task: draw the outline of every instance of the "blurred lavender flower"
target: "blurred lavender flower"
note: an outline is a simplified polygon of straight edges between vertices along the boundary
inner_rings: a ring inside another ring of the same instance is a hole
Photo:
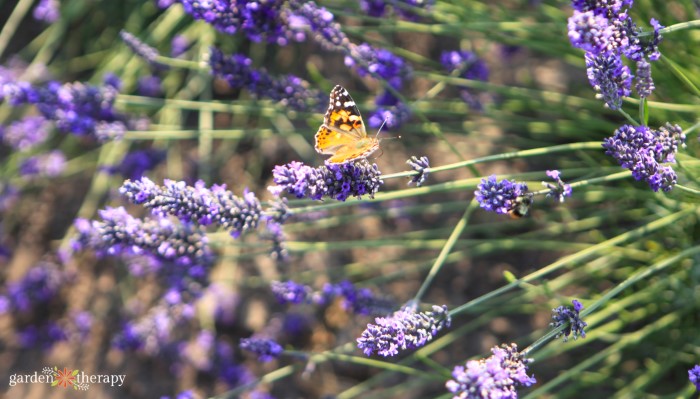
[[[137,94],[148,97],[158,97],[163,94],[162,83],[161,79],[157,76],[153,75],[147,75],[139,78],[137,82]]]
[[[393,130],[399,127],[409,120],[411,116],[411,109],[405,104],[399,101],[388,89],[374,100],[378,107],[369,117],[367,122],[370,127],[377,129],[381,128],[383,126],[388,130]]]
[[[572,302],[573,308],[564,306],[560,306],[552,310],[552,321],[549,325],[555,328],[566,325],[565,329],[556,336],[558,337],[563,336],[564,343],[567,341],[569,336],[572,335],[575,341],[579,335],[583,338],[587,337],[584,329],[587,325],[587,323],[581,320],[579,314],[584,307],[579,301],[574,299]]]
[[[381,78],[391,85],[394,89],[399,90],[402,88],[404,81],[410,78],[412,74],[412,70],[405,60],[386,49],[376,48],[367,43],[363,43],[359,45],[350,44],[348,49],[349,51],[345,58],[345,65],[354,68],[361,77],[368,76]]]
[[[672,168],[661,163],[675,163],[675,154],[679,148],[685,146],[685,137],[680,126],[667,123],[657,130],[653,130],[646,126],[640,126],[624,125],[617,129],[612,137],[606,138],[602,145],[606,150],[606,154],[615,158],[620,165],[632,171],[633,177],[637,180],[645,180],[654,191],[661,189],[666,192],[671,190],[677,181],[677,177]]]
[[[38,177],[55,177],[60,175],[65,168],[66,160],[65,155],[59,150],[53,150],[53,151],[43,154],[30,157],[24,160],[19,166],[19,174],[25,177],[31,178]]]
[[[535,378],[527,375],[528,365],[533,360],[524,358],[518,351],[516,344],[504,345],[492,348],[492,356],[485,359],[467,361],[465,366],[456,366],[452,373],[453,379],[446,382],[447,390],[454,394],[453,399],[493,399],[497,398],[508,399],[517,399],[516,385],[527,387],[532,385],[536,382]]]
[[[166,151],[164,150],[150,148],[148,149],[138,150],[132,151],[125,155],[121,162],[117,165],[106,167],[105,171],[111,174],[119,173],[119,174],[128,179],[137,180],[144,176],[145,173],[153,169],[166,158]]]
[[[137,55],[145,60],[150,65],[158,69],[167,69],[168,66],[157,61],[157,59],[160,55],[154,47],[149,46],[132,34],[122,29],[119,33],[121,38],[128,47]]]
[[[387,314],[396,308],[395,304],[389,300],[378,298],[369,288],[358,288],[348,281],[343,281],[337,284],[325,284],[320,295],[315,295],[318,300],[319,304],[327,304],[336,298],[342,298],[342,308],[357,314],[367,315],[378,314]]]
[[[631,92],[632,75],[629,68],[623,64],[621,58],[615,55],[602,55],[596,56],[587,53],[585,57],[588,78],[590,83],[598,94],[595,96],[604,100],[606,107],[615,110],[619,109],[622,104],[622,97],[629,96]]]
[[[283,347],[273,340],[260,338],[244,338],[240,340],[240,348],[252,352],[257,355],[260,362],[268,362],[279,357],[283,351]]]
[[[79,82],[62,84],[55,82],[50,82],[45,86],[35,87],[26,82],[0,82],[0,100],[5,99],[13,106],[25,104],[34,104],[45,118],[54,122],[58,130],[65,133],[72,133],[79,136],[93,136],[101,141],[119,139],[127,129],[127,122],[126,117],[116,112],[113,107],[118,91],[114,86],[108,84],[103,86],[93,86],[84,84]]]
[[[5,144],[19,151],[27,151],[45,142],[49,135],[51,124],[43,116],[29,116],[17,121],[6,127],[0,127],[0,137]]]
[[[376,324],[368,324],[361,337],[357,339],[359,349],[362,349],[365,355],[370,356],[375,352],[382,357],[394,356],[405,349],[419,348],[435,337],[439,331],[450,326],[451,319],[447,311],[447,306],[441,306],[433,306],[433,311],[418,313],[411,309],[404,308],[387,317],[379,317],[375,319]]]
[[[495,212],[499,214],[505,214],[517,208],[519,203],[518,199],[526,196],[528,189],[527,184],[514,182],[505,179],[499,182],[494,174],[486,178],[482,179],[475,192],[476,199],[482,208],[488,211]]]
[[[38,326],[32,325],[26,327],[18,331],[18,337],[19,345],[24,348],[34,348],[38,346],[44,350],[48,350],[57,342],[66,340],[67,337],[65,331],[56,322],[50,321]]]
[[[487,81],[489,77],[489,69],[485,62],[478,57],[475,53],[468,51],[462,50],[460,51],[445,51],[441,54],[440,61],[443,66],[448,73],[453,73],[457,71],[459,77],[474,80]]]
[[[188,266],[187,273],[202,273],[195,266],[203,266],[207,267],[213,262],[213,255],[210,250],[206,236],[202,230],[186,225],[177,225],[166,219],[137,219],[128,214],[123,207],[115,208],[109,208],[98,211],[103,221],[90,221],[83,219],[76,219],[75,224],[78,234],[73,243],[73,250],[93,249],[100,255],[108,255],[137,254],[148,253],[162,260],[169,261]]]
[[[287,21],[296,41],[303,41],[305,37],[304,30],[312,32],[314,40],[327,50],[339,50],[344,51],[349,46],[349,41],[346,35],[342,31],[339,23],[334,21],[334,15],[323,7],[319,7],[314,1],[292,0],[289,3],[290,11],[287,17]]]
[[[700,365],[695,365],[693,368],[688,371],[688,374],[690,382],[694,384],[697,390],[700,390]]]
[[[16,201],[19,197],[19,193],[18,189],[14,186],[10,185],[9,183],[0,181],[0,213],[4,212],[12,206]]]
[[[290,32],[285,22],[285,10],[283,9],[284,1],[280,0],[259,1],[243,0],[213,0],[204,2],[193,0],[176,0],[184,6],[185,12],[191,15],[194,19],[206,21],[220,31],[227,34],[232,35],[238,32],[242,32],[251,40],[257,42],[264,41],[281,45],[286,45],[294,32]]]
[[[637,73],[634,79],[635,83],[635,88],[640,98],[646,98],[650,96],[655,88],[655,86],[651,74],[651,64],[643,59],[636,63],[636,71]]]
[[[293,75],[275,77],[271,75],[263,68],[257,69],[252,66],[252,60],[240,54],[226,56],[219,50],[212,47],[210,54],[209,65],[213,75],[226,81],[230,87],[236,89],[245,88],[259,98],[267,98],[298,111],[305,111],[317,109],[322,103],[323,95],[317,90],[309,89],[309,83]]]
[[[37,309],[45,307],[47,303],[54,299],[59,292],[62,285],[67,281],[67,277],[59,268],[56,264],[47,262],[42,262],[30,268],[20,280],[6,284],[6,293],[0,296],[0,314],[15,312],[26,313],[33,309]]]
[[[365,160],[356,163],[333,164],[328,163],[315,169],[300,162],[294,161],[288,164],[275,166],[273,170],[273,181],[277,184],[267,189],[274,194],[278,195],[285,191],[299,198],[308,198],[320,201],[323,197],[329,197],[343,202],[351,195],[361,198],[365,193],[372,199],[382,184],[381,173],[376,164],[371,165]]]
[[[294,282],[292,280],[284,282],[275,281],[271,282],[270,287],[273,294],[279,303],[284,304],[289,303],[293,304],[310,303],[312,296],[312,288],[308,286]]]
[[[110,86],[115,89],[115,90],[120,91],[122,86],[122,82],[120,78],[115,74],[110,72],[111,73],[106,73],[103,77],[103,82],[105,86]]]
[[[171,43],[171,50],[170,54],[172,58],[177,58],[184,54],[188,49],[190,47],[190,43],[186,36],[178,34],[172,38]]]
[[[49,23],[53,23],[60,18],[60,13],[59,9],[60,5],[58,0],[40,0],[36,7],[35,7],[33,11],[33,18],[39,21],[43,21]]]
[[[565,197],[569,197],[572,193],[572,189],[570,185],[564,183],[562,179],[558,170],[547,170],[546,175],[551,178],[555,181],[556,185],[543,181],[542,184],[550,190],[546,195],[548,197],[556,197],[561,204],[565,201]]]
[[[246,190],[242,198],[236,196],[223,185],[213,185],[211,189],[207,188],[203,181],[196,182],[194,186],[189,186],[183,181],[178,182],[166,179],[163,186],[159,186],[145,176],[135,181],[126,180],[119,191],[132,202],[141,205],[151,210],[154,214],[162,216],[172,215],[177,217],[184,222],[194,222],[204,226],[212,224],[229,230],[232,237],[237,238],[243,233],[257,228],[262,211],[260,202],[253,193]]]
[[[263,219],[265,222],[265,229],[261,236],[264,239],[269,239],[272,243],[272,247],[271,256],[276,260],[283,261],[288,258],[288,252],[285,243],[286,239],[283,230],[283,225],[292,214],[287,204],[288,203],[286,198],[275,196],[263,213]]]
[[[389,8],[393,8],[394,12],[403,18],[410,20],[417,20],[418,16],[414,10],[421,9],[428,12],[435,2],[434,0],[360,0],[360,6],[363,12],[370,16],[380,18],[385,16],[388,12]]]
[[[152,356],[161,356],[169,351],[177,350],[174,346],[178,341],[177,335],[195,315],[193,305],[180,303],[170,304],[165,300],[161,300],[157,305],[153,307],[143,316],[133,321],[125,321],[120,330],[113,338],[112,343],[114,347],[122,350],[139,351]]]
[[[411,156],[411,158],[405,162],[412,167],[412,169],[419,174],[412,176],[408,183],[409,185],[413,183],[418,187],[421,187],[425,182],[430,172],[429,173],[430,168],[428,156],[423,156],[419,158],[415,156]]]

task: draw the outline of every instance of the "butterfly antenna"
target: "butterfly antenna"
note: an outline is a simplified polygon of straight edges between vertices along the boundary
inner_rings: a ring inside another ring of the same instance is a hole
[[[379,134],[380,133],[382,129],[388,121],[390,117],[386,117],[380,126],[376,134],[375,138],[379,139],[377,140],[382,140],[378,138]],[[400,139],[401,137],[399,134],[398,136],[392,137],[388,137],[385,139]]]
[[[378,138],[378,136],[382,129],[388,121],[389,117],[387,116],[382,123],[379,128],[376,134],[375,138]]]

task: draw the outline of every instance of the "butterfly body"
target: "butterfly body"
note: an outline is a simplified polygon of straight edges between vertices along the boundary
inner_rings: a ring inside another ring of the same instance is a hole
[[[337,84],[330,94],[329,107],[324,117],[324,121],[315,136],[315,149],[322,154],[332,154],[327,162],[336,163],[344,163],[369,156],[379,148],[379,139],[368,136],[358,108],[346,89]]]

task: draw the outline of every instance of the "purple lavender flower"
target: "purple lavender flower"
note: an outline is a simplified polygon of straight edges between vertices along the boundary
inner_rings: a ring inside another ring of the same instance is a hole
[[[369,117],[367,122],[370,127],[377,129],[384,127],[388,130],[393,130],[399,127],[409,120],[411,116],[411,109],[405,104],[399,101],[391,92],[387,90],[378,96],[375,101],[378,107]]]
[[[486,178],[482,179],[475,192],[476,199],[482,208],[488,211],[495,212],[499,214],[505,214],[517,208],[519,203],[519,199],[526,196],[528,189],[527,184],[514,182],[505,179],[499,182],[494,174]]]
[[[613,55],[604,55],[594,56],[590,54],[586,54],[586,58],[587,75],[590,83],[593,87],[597,94],[596,98],[602,98],[608,108],[615,110],[619,109],[622,104],[622,97],[629,96],[631,92],[632,75],[628,67],[623,64],[619,56]]]
[[[163,150],[149,148],[149,149],[138,150],[132,151],[125,155],[121,162],[117,165],[106,168],[106,171],[111,174],[118,173],[128,179],[137,180],[144,176],[145,173],[153,169],[164,160],[166,156],[166,152]]]
[[[628,45],[628,40],[625,36],[625,42],[621,43],[615,40],[616,28],[605,16],[593,11],[588,11],[584,12],[574,11],[573,16],[568,19],[568,33],[569,39],[573,47],[580,48],[594,56],[612,54],[614,54],[619,47]]]
[[[273,281],[270,285],[271,291],[279,303],[284,304],[288,303],[295,304],[310,303],[312,296],[312,291],[311,287],[301,284],[295,282],[290,280],[285,282]]]
[[[66,160],[65,155],[59,150],[55,150],[48,153],[29,157],[22,162],[19,167],[19,172],[22,176],[31,178],[38,177],[55,177],[60,175],[65,168]]]
[[[240,54],[225,56],[219,49],[211,48],[209,63],[213,75],[224,80],[234,89],[245,88],[259,98],[269,98],[293,109],[301,111],[305,111],[318,108],[322,103],[323,96],[318,90],[309,89],[309,83],[293,75],[274,77],[263,68],[257,69],[252,66],[252,60]]]
[[[240,340],[240,348],[252,352],[257,355],[260,362],[268,362],[279,357],[283,351],[283,347],[273,340],[260,338],[245,338]]]
[[[300,162],[294,161],[286,165],[276,166],[273,170],[273,181],[277,184],[268,188],[272,193],[277,195],[284,191],[294,195],[298,198],[308,198],[316,200],[328,197],[343,201],[352,195],[359,198],[366,194],[372,199],[383,183],[380,172],[376,164],[370,165],[367,160],[354,163],[334,164],[328,163],[315,169]]]
[[[170,304],[162,299],[157,305],[152,308],[144,315],[133,320],[126,321],[112,340],[112,345],[120,350],[139,351],[154,356],[161,356],[170,350],[177,350],[172,346],[177,340],[176,336],[179,329],[184,328],[194,315],[193,305],[180,303]]]
[[[269,207],[265,209],[263,219],[265,222],[265,229],[261,236],[264,239],[270,240],[272,244],[271,256],[276,260],[281,261],[287,260],[288,256],[288,252],[285,243],[285,236],[283,230],[283,225],[292,214],[287,204],[287,199],[276,195],[273,200],[269,203]]]
[[[127,129],[127,122],[126,117],[117,113],[113,108],[118,91],[113,85],[96,86],[86,85],[81,82],[61,84],[57,82],[49,82],[46,86],[35,87],[26,82],[0,82],[0,100],[4,98],[13,106],[25,104],[34,104],[42,115],[47,119],[55,122],[56,128],[60,131],[65,133],[69,132],[79,136],[93,136],[102,141],[120,138]]]
[[[555,328],[566,325],[566,328],[556,336],[558,337],[562,336],[565,343],[570,335],[576,340],[579,335],[583,338],[587,337],[584,329],[587,325],[587,323],[581,320],[579,314],[584,307],[579,301],[574,299],[572,302],[573,308],[564,306],[560,306],[552,310],[552,321],[549,325]]]
[[[636,71],[637,73],[634,80],[635,82],[635,89],[640,97],[641,98],[646,98],[650,96],[655,88],[655,86],[651,74],[651,65],[647,60],[642,59],[636,63]]]
[[[145,176],[135,181],[126,180],[119,191],[132,202],[141,205],[151,210],[154,214],[162,216],[173,215],[185,222],[195,222],[204,226],[212,224],[230,230],[231,235],[236,238],[246,231],[254,230],[258,225],[262,210],[261,205],[255,194],[246,190],[242,198],[236,196],[223,185],[215,185],[210,189],[206,187],[203,181],[199,181],[193,186],[189,186],[183,181],[178,182],[166,179],[163,186],[158,186]]]
[[[427,156],[423,156],[419,158],[413,155],[406,163],[411,166],[412,169],[419,174],[412,176],[408,183],[409,185],[413,183],[418,187],[420,187],[424,184],[428,177],[430,168],[429,161]]]
[[[50,349],[55,343],[66,340],[67,336],[64,330],[56,322],[50,321],[39,326],[31,325],[19,331],[18,332],[18,337],[19,345],[24,348],[31,348],[39,346],[44,350]]]
[[[43,21],[49,23],[53,23],[60,18],[60,13],[59,9],[60,5],[58,0],[41,0],[34,9],[33,14],[34,19],[39,21]]]
[[[443,66],[448,73],[453,73],[457,71],[458,76],[467,79],[487,81],[489,77],[489,69],[485,62],[479,58],[475,53],[463,50],[461,51],[445,51],[441,54],[440,61]]]
[[[397,355],[401,351],[421,347],[434,338],[442,329],[450,327],[451,319],[447,311],[447,306],[433,306],[433,311],[418,313],[408,308],[401,309],[388,317],[379,317],[375,319],[376,324],[368,324],[361,337],[357,339],[359,349],[362,349],[366,356],[370,356],[375,352],[379,355],[385,357]]]
[[[623,10],[632,6],[634,0],[572,0],[572,7],[577,11],[581,12],[594,11],[597,13],[604,15],[609,18],[621,14]]]
[[[675,154],[679,148],[685,145],[685,137],[680,126],[668,123],[657,130],[653,130],[646,126],[638,126],[624,125],[617,129],[612,137],[606,138],[602,145],[606,150],[606,154],[615,158],[620,165],[632,171],[633,177],[637,180],[645,180],[655,192],[661,189],[665,191],[670,191],[676,183],[677,179],[676,174],[670,166],[663,166],[662,163],[675,163]]]
[[[427,11],[436,2],[433,0],[360,0],[360,6],[363,12],[370,16],[378,18],[384,17],[388,12],[391,7],[400,17],[410,20],[416,20],[418,16],[414,11],[421,8]]]
[[[6,294],[0,297],[0,314],[11,312],[18,312],[25,313],[38,308],[45,307],[47,303],[56,297],[63,283],[67,282],[67,277],[59,268],[55,263],[43,262],[31,267],[22,278],[16,282],[12,282],[6,285]]]
[[[388,50],[374,47],[367,43],[363,43],[359,45],[350,44],[348,54],[345,58],[345,65],[354,68],[361,77],[368,76],[378,77],[384,80],[397,90],[401,89],[405,80],[409,79],[412,74],[412,70],[402,57],[397,56]]]
[[[46,119],[41,116],[30,116],[12,123],[11,125],[4,128],[0,127],[0,137],[5,144],[19,151],[27,151],[45,142],[49,135],[50,131],[51,125]]]
[[[19,197],[19,193],[18,189],[14,186],[10,185],[9,183],[0,181],[0,213],[4,212],[12,206],[16,201]]]
[[[368,288],[358,288],[348,281],[343,281],[337,284],[325,284],[320,295],[315,295],[319,304],[328,304],[336,298],[341,298],[342,302],[341,306],[346,310],[358,314],[368,315],[375,314],[386,314],[397,308],[393,302],[385,299],[379,298]]]
[[[452,373],[453,379],[446,382],[447,390],[454,394],[453,399],[490,399],[495,398],[514,399],[518,397],[515,387],[522,386],[527,387],[532,385],[536,382],[535,378],[527,375],[528,365],[534,360],[525,358],[518,352],[516,344],[504,345],[492,348],[492,356],[485,359],[467,361],[465,366],[456,366]]]
[[[694,384],[697,390],[700,390],[700,365],[695,365],[692,369],[688,370],[688,374],[690,382]]]
[[[158,97],[163,94],[162,83],[161,79],[157,76],[153,75],[147,75],[139,78],[137,82],[137,94],[148,97]]]
[[[564,202],[565,198],[572,195],[572,189],[570,185],[564,183],[562,179],[558,170],[546,170],[546,175],[554,180],[556,184],[552,184],[547,182],[542,182],[542,184],[550,190],[546,195],[548,197],[556,197],[559,202]]]
[[[631,60],[638,62],[646,58],[650,61],[655,61],[659,59],[661,55],[658,46],[663,38],[660,34],[660,30],[664,28],[657,20],[652,18],[649,22],[653,29],[651,38],[641,37],[641,28],[638,28],[629,17],[623,21],[625,29],[629,38],[629,46],[622,49],[623,53]]]
[[[179,34],[173,37],[171,41],[171,50],[170,54],[172,58],[177,58],[184,54],[188,49],[190,47],[190,43],[186,36]]]
[[[115,208],[109,208],[99,211],[102,221],[88,221],[84,219],[77,219],[75,223],[78,235],[73,242],[74,250],[93,249],[100,255],[137,254],[147,253],[165,261],[170,261],[187,266],[187,274],[201,273],[196,266],[209,266],[214,259],[208,244],[207,239],[203,231],[187,225],[177,225],[166,219],[137,219],[128,214],[123,207]]]
[[[287,15],[287,22],[296,41],[303,41],[305,37],[304,31],[308,30],[312,32],[314,40],[327,50],[345,50],[349,43],[348,38],[342,31],[339,23],[335,22],[333,14],[322,7],[320,7],[313,1],[291,0],[289,4],[290,9]]]
[[[160,55],[154,47],[149,46],[132,34],[122,29],[119,33],[121,38],[128,47],[137,55],[142,58],[152,66],[159,69],[167,69],[168,66],[157,61],[157,59]]]
[[[257,42],[263,41],[285,46],[293,35],[285,23],[286,12],[283,8],[284,2],[280,0],[261,1],[241,0],[213,0],[204,2],[193,0],[176,0],[184,6],[185,12],[191,15],[194,19],[206,21],[220,31],[230,35],[240,32],[244,33],[248,39]]]

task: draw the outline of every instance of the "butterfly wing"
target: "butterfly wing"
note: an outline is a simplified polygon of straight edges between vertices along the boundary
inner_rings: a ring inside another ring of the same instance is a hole
[[[346,89],[337,84],[330,94],[329,106],[324,117],[324,121],[315,136],[315,149],[321,154],[333,154],[329,161],[335,163],[341,163],[367,156],[378,148],[378,139],[368,138],[363,120],[356,104]]]

